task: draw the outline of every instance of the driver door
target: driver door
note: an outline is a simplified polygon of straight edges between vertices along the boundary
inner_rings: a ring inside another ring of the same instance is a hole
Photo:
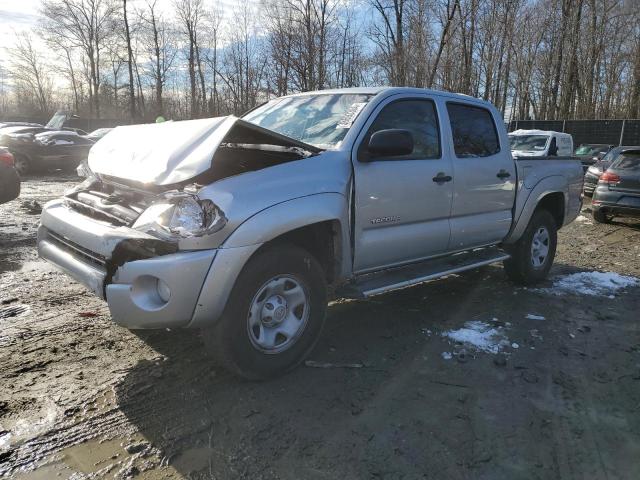
[[[453,188],[451,156],[442,138],[437,98],[426,95],[398,95],[386,100],[374,112],[356,141],[353,153],[355,213],[354,228],[354,273],[360,273],[412,262],[445,253],[449,244],[450,230],[449,218],[451,211]],[[401,156],[369,158],[367,146],[372,133],[388,129],[404,129],[412,133],[414,145],[413,153]]]

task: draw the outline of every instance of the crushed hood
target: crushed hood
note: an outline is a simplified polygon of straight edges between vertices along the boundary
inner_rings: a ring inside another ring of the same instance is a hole
[[[159,185],[170,185],[188,180],[204,172],[211,166],[212,158],[223,139],[238,119],[232,116],[153,124],[146,124],[117,127],[99,141],[91,148],[88,159],[89,166],[93,172],[100,174],[147,184]]]
[[[198,177],[201,181],[211,182],[228,177],[315,155],[324,150],[232,116],[207,119],[118,127],[97,142],[90,150],[88,164],[93,172],[150,186],[168,186],[183,183]],[[224,151],[216,155],[219,149]]]

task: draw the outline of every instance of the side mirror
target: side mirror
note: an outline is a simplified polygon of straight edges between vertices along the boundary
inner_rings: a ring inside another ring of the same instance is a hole
[[[390,157],[407,155],[413,152],[414,144],[412,135],[409,131],[400,129],[388,129],[375,132],[371,137],[368,144],[367,150],[371,158],[380,157]]]

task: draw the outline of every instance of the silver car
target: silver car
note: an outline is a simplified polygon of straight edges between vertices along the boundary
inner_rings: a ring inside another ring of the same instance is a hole
[[[545,279],[554,259],[558,229],[575,219],[581,207],[582,169],[577,159],[513,159],[502,117],[491,104],[467,96],[410,88],[360,88],[312,92],[275,99],[243,116],[117,127],[90,150],[88,179],[65,196],[46,205],[38,234],[38,252],[108,302],[114,322],[132,329],[179,327],[201,329],[209,349],[231,370],[247,378],[260,379],[278,375],[298,365],[312,349],[321,332],[329,297],[364,298],[496,262],[503,262],[508,276],[527,285]]]

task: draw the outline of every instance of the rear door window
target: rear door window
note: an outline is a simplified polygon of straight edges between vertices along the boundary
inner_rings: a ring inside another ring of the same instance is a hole
[[[624,170],[636,171],[636,172],[640,170],[640,151],[634,151],[632,152],[625,152],[618,156],[610,168]]]
[[[460,158],[475,157],[485,157],[493,155],[500,151],[500,146],[497,131],[491,114],[487,109],[466,104],[448,102],[447,107],[453,138],[454,148],[456,156]]]

